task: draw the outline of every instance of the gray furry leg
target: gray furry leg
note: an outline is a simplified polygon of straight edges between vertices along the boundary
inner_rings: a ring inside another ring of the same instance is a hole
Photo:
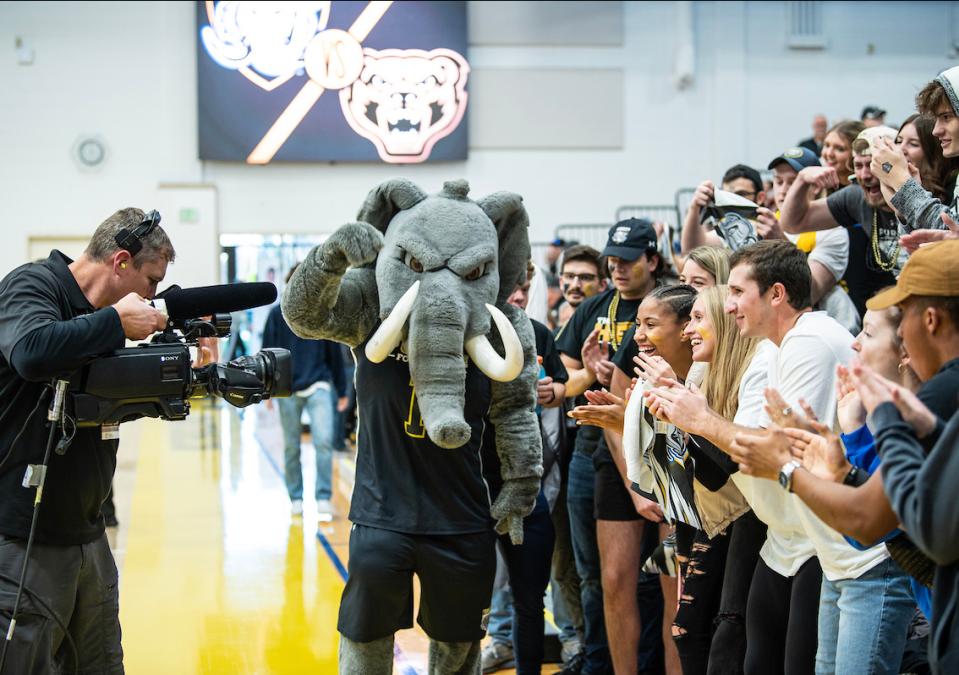
[[[442,642],[430,639],[429,652],[429,675],[481,675],[481,659],[480,642]]]
[[[393,657],[394,635],[370,642],[355,642],[341,635],[339,646],[339,675],[391,675],[393,668]]]

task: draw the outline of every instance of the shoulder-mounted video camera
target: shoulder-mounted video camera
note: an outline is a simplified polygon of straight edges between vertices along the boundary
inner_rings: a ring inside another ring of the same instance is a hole
[[[230,312],[271,304],[278,297],[274,284],[262,282],[181,289],[175,285],[158,296],[153,304],[169,317],[167,329],[155,335],[150,343],[116,350],[92,361],[72,376],[69,387],[73,409],[71,415],[80,427],[117,424],[145,417],[182,421],[190,412],[190,399],[216,396],[239,408],[274,397],[291,396],[291,364],[289,351],[284,349],[268,349],[227,362],[193,368],[190,347],[197,346],[200,337],[227,337],[232,324]]]
[[[701,210],[700,223],[708,229],[713,229],[727,244],[733,252],[757,242],[759,239],[752,221],[757,217],[758,205],[751,201],[734,193],[717,189],[714,193],[714,200],[708,204]]]

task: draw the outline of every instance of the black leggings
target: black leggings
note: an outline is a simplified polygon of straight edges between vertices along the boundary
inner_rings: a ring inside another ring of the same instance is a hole
[[[728,533],[722,533],[711,539],[703,532],[683,523],[676,523],[677,558],[679,562],[682,588],[677,612],[672,627],[673,637],[682,666],[683,675],[706,675],[715,618],[719,610],[727,554],[730,538]]]
[[[748,597],[760,550],[766,538],[766,526],[749,510],[732,524],[719,612],[717,616],[709,656],[708,675],[743,675],[746,650],[746,618]]]
[[[793,577],[784,577],[770,569],[761,558],[757,563],[750,590],[747,608],[747,645],[745,671],[747,675],[770,675],[776,673],[787,675],[806,675],[814,672],[818,638],[818,612],[822,573],[817,558],[813,557],[804,563]]]

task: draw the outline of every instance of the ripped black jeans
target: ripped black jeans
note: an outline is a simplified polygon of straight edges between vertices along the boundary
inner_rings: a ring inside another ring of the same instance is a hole
[[[730,538],[728,531],[709,540],[704,532],[683,523],[676,523],[677,560],[680,570],[681,587],[678,610],[672,626],[672,635],[677,648],[684,675],[706,675],[709,662],[714,622],[719,611]]]

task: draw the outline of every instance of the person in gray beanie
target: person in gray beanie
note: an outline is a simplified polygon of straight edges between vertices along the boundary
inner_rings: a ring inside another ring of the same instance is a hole
[[[914,175],[901,151],[886,140],[878,139],[872,154],[871,170],[880,180],[892,206],[898,213],[905,232],[922,229],[944,230],[946,226],[942,218],[943,211],[954,219],[959,211],[959,192],[954,192],[951,203],[947,205],[922,188],[918,176]],[[944,158],[959,157],[959,65],[944,71],[922,89],[916,97],[917,110],[920,114],[935,118],[933,135],[940,141]]]

